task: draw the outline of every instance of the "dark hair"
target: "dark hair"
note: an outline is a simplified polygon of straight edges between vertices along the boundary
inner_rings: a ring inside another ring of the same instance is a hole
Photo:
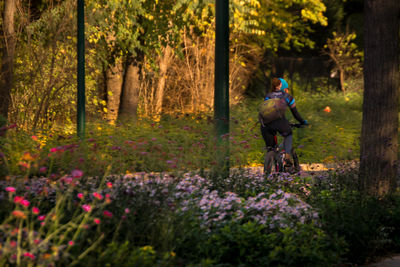
[[[271,91],[275,91],[276,90],[276,86],[277,88],[281,83],[280,79],[278,78],[273,78],[272,83]]]

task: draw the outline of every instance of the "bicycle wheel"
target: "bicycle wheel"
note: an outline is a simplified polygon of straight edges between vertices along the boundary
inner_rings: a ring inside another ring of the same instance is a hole
[[[278,171],[277,168],[276,156],[276,152],[274,151],[268,151],[267,153],[266,151],[264,162],[264,174],[268,175],[274,172]]]

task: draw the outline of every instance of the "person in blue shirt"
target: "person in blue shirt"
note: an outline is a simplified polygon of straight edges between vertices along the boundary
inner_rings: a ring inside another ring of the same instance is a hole
[[[300,124],[305,125],[309,124],[304,120],[297,110],[295,100],[288,92],[288,83],[282,78],[274,78],[272,81],[272,86],[271,91],[266,94],[264,102],[260,108],[259,118],[261,125],[261,132],[268,151],[272,150],[275,145],[274,137],[278,131],[284,138],[283,146],[284,144],[286,166],[292,166],[291,156],[293,139],[292,132],[289,122],[285,116],[285,111],[287,107],[289,107],[294,117]]]

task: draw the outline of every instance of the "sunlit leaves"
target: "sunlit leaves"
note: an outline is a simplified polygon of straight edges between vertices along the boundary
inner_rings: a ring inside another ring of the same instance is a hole
[[[103,45],[105,50],[99,50],[104,54],[103,59],[109,61],[116,57],[120,57],[128,55],[135,56],[138,51],[148,52],[166,45],[167,43],[171,45],[179,39],[179,31],[182,26],[185,6],[187,1],[180,1],[166,0],[162,1],[152,0],[147,0],[133,1],[129,0],[95,1],[87,1],[88,11],[88,29],[89,35],[88,39],[91,43]]]
[[[87,8],[88,34],[88,38],[89,42],[100,45],[98,48],[104,47],[105,51],[101,49],[97,51],[100,52],[99,56],[106,60],[110,60],[116,56],[120,56],[127,53],[135,54],[135,49],[141,46],[139,41],[140,31],[140,24],[138,20],[140,15],[144,13],[141,4],[142,1],[126,1],[117,0],[115,1],[86,1]]]
[[[311,0],[313,1],[299,0],[265,1],[257,0],[241,0],[241,1],[232,1],[234,21],[233,28],[248,34],[254,35],[258,35],[257,40],[261,41],[264,47],[268,49],[276,50],[280,47],[288,49],[292,47],[299,48],[306,46],[313,47],[313,42],[306,35],[312,31],[309,22],[314,23],[318,23],[324,26],[327,26],[327,20],[323,13],[327,9],[321,0]]]
[[[323,52],[329,56],[334,63],[337,69],[347,76],[349,74],[357,75],[361,73],[362,66],[361,66],[363,54],[358,48],[354,41],[356,37],[356,33],[340,33],[332,32],[332,38],[328,38],[327,42],[324,48]]]

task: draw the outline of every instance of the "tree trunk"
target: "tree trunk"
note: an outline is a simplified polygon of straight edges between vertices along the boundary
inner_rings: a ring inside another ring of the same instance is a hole
[[[365,50],[364,75],[364,92],[363,115],[361,139],[360,178],[361,188],[367,193],[376,196],[381,196],[394,191],[396,186],[398,151],[398,109],[399,87],[399,24],[400,0],[365,0],[364,44]]]
[[[3,21],[3,31],[4,35],[3,52],[1,69],[0,78],[0,115],[7,119],[9,106],[11,101],[11,91],[13,80],[13,74],[14,56],[16,39],[15,36],[14,21],[14,17],[16,10],[16,0],[5,0],[4,6]]]
[[[159,78],[156,92],[155,101],[155,106],[154,111],[156,118],[156,120],[159,120],[162,112],[162,109],[164,94],[166,80],[167,70],[173,55],[173,51],[171,47],[167,45],[164,49],[164,53],[161,58],[160,60],[159,67]]]
[[[133,122],[136,122],[138,117],[137,110],[138,105],[139,101],[140,81],[140,67],[134,62],[128,62],[126,65],[124,80],[121,96],[120,117],[123,119],[127,119]]]
[[[341,68],[339,68],[339,74],[340,88],[342,92],[345,92],[345,73],[343,69]]]
[[[118,117],[120,102],[123,80],[123,65],[121,60],[117,60],[114,64],[109,66],[106,72],[107,99],[107,114],[106,118],[110,123],[114,124]]]

